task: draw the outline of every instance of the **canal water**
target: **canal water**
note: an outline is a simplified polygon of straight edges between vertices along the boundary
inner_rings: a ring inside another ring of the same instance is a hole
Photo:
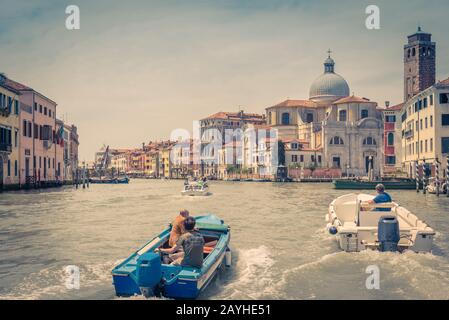
[[[86,190],[69,187],[40,191],[15,192],[0,194],[0,299],[115,299],[110,271],[116,264],[158,233],[176,216],[179,209],[186,208],[194,214],[214,213],[232,226],[233,267],[221,272],[200,298],[207,299],[449,299],[449,198],[418,194],[413,191],[391,191],[393,198],[402,205],[412,210],[436,230],[433,254],[364,252],[358,253],[341,253],[333,237],[326,233],[324,218],[330,201],[348,191],[332,189],[330,184],[321,184],[233,182],[211,182],[212,197],[181,197],[182,181],[132,180],[129,185],[92,185]],[[366,268],[371,265],[379,266],[380,273],[380,290],[367,290],[365,284],[367,277]],[[70,264],[80,268],[80,289],[66,289],[67,274],[64,268]]]

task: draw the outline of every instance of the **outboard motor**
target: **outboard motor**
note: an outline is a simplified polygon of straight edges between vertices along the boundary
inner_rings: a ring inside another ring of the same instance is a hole
[[[139,257],[137,261],[137,266],[136,270],[137,276],[137,283],[140,289],[142,294],[146,297],[152,296],[156,295],[159,283],[160,283],[162,275],[161,266],[161,259],[159,254],[152,252],[147,252]]]
[[[398,251],[398,243],[400,239],[399,224],[398,219],[394,216],[383,216],[379,219],[378,226],[378,241],[380,242],[380,246],[379,250],[383,252],[388,251]]]

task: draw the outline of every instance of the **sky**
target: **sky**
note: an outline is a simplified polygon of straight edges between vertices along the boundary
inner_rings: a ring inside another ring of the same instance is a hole
[[[376,101],[382,106],[386,100],[394,104],[402,102],[403,90],[403,47],[409,34],[415,33],[419,24],[437,42],[437,81],[449,77],[449,37],[447,21],[448,0],[338,1],[211,0],[207,1],[91,0],[0,0],[0,70],[12,79],[30,86],[58,103],[57,117],[77,126],[80,137],[80,160],[92,160],[95,152],[104,144],[119,148],[141,146],[142,142],[170,137],[172,130],[180,128],[192,131],[192,122],[219,111],[239,111],[264,113],[266,108],[287,99],[307,99],[310,85],[323,71],[323,62],[330,47],[336,64],[336,71],[348,81],[351,93]],[[365,26],[365,8],[372,3],[380,8],[380,30],[368,30]],[[67,5],[77,5],[80,9],[81,30],[66,30]]]

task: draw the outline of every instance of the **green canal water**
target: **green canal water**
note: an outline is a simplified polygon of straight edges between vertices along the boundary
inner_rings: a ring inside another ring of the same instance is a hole
[[[50,190],[6,193],[0,194],[0,299],[115,299],[110,271],[112,267],[162,230],[176,215],[180,208],[186,208],[194,214],[214,213],[230,224],[232,232],[233,266],[218,275],[200,298],[207,299],[346,299],[449,299],[449,198],[418,194],[413,191],[391,191],[394,200],[413,211],[437,231],[432,254],[363,252],[359,253],[340,253],[334,238],[326,233],[324,218],[330,202],[336,197],[349,191],[332,189],[330,184],[321,184],[233,182],[211,182],[212,197],[181,197],[182,181],[132,180],[129,185],[92,185],[86,190],[68,187]],[[365,284],[367,278],[366,267],[376,265],[380,270],[380,290],[367,290]],[[64,267],[75,264],[80,270],[80,289],[66,289],[67,274]]]

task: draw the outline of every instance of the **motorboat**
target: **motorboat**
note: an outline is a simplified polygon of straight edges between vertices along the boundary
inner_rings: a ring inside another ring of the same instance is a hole
[[[329,211],[325,218],[327,225],[327,229],[331,234],[335,235],[341,249],[348,252],[357,252],[368,248],[383,251],[398,251],[411,250],[417,252],[430,252],[435,234],[434,230],[410,211],[394,202],[389,203],[369,204],[366,202],[375,198],[374,196],[366,194],[348,194],[339,197],[332,201],[329,207]]]
[[[198,182],[192,182],[184,184],[184,189],[180,193],[184,196],[208,196],[212,193],[209,192],[209,187],[207,183],[207,182],[200,181]]]
[[[129,178],[126,176],[122,177],[104,178],[93,178],[89,179],[89,182],[93,184],[128,184],[129,182]]]
[[[388,179],[376,180],[358,179],[348,178],[346,179],[337,179],[333,180],[333,185],[335,189],[339,189],[366,190],[373,190],[377,184],[383,184],[387,190],[394,189],[407,190],[416,189],[416,181],[412,179]],[[422,188],[422,184],[420,184],[420,188]]]
[[[162,253],[156,253],[157,249],[169,247],[168,243],[171,229],[171,225],[115,267],[112,271],[113,284],[117,296],[126,296],[143,295],[147,297],[158,296],[180,299],[193,299],[206,289],[220,268],[231,265],[231,251],[229,247],[230,237],[230,227],[213,214],[196,217],[196,227],[203,237],[206,243],[215,243],[208,247],[204,246],[204,260],[201,268],[188,266],[179,266],[166,264]]]
[[[447,184],[446,182],[442,182],[440,181],[437,185],[437,183],[436,179],[432,177],[432,178],[429,179],[429,183],[426,186],[426,191],[431,194],[436,194],[438,190],[439,195],[440,194],[445,194],[447,191]]]

